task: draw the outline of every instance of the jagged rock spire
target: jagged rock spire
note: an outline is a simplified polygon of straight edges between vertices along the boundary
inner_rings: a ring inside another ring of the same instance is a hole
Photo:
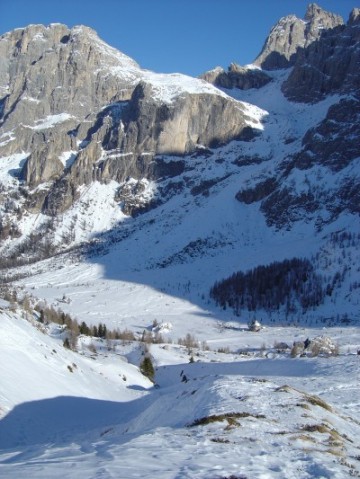
[[[310,4],[306,16],[308,20],[306,26],[307,43],[306,48],[298,53],[294,67],[289,76],[282,86],[283,93],[290,99],[296,101],[315,102],[320,100],[329,94],[360,91],[358,78],[360,55],[359,48],[356,48],[360,39],[360,9],[354,9],[351,13],[347,25],[343,25],[339,16],[324,11],[315,4]]]
[[[351,12],[349,18],[349,25],[355,25],[360,24],[360,8],[354,8]]]
[[[280,20],[272,29],[268,37],[260,54],[255,61],[255,63],[265,69],[271,70],[285,68],[294,65],[299,50],[306,47],[311,43],[319,38],[322,32],[326,29],[332,29],[344,23],[342,17],[326,11],[314,3],[308,5],[304,20],[298,18],[294,15],[289,15],[280,19]]]

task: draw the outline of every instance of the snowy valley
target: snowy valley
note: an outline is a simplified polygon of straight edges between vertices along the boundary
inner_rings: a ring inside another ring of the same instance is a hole
[[[360,9],[354,9],[347,23],[312,4],[308,9],[305,22],[290,16],[278,22],[254,65],[212,70],[200,79],[145,71],[133,60],[105,44],[88,27],[32,26],[0,36],[0,44],[12,65],[21,65],[30,81],[10,82],[13,66],[0,74],[0,244],[2,281],[0,311],[0,476],[9,479],[25,474],[30,478],[127,478],[192,479],[344,478],[360,476],[360,305],[359,150],[358,141],[360,94],[353,67],[359,60]],[[288,51],[278,40],[286,33],[291,39],[294,24],[300,25],[299,52]],[[42,83],[43,64],[58,69],[51,81]],[[302,77],[309,88],[300,90],[299,76],[305,66],[314,73]],[[337,55],[349,60],[340,69]],[[255,320],[259,330],[251,331]]]

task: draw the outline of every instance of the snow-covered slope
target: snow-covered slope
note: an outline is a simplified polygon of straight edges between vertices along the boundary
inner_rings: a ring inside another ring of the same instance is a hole
[[[32,318],[24,319],[20,310],[12,311],[2,304],[0,361],[1,369],[0,472],[3,478],[14,478],[25,472],[28,478],[68,477],[75,478],[126,478],[135,477],[184,478],[267,477],[304,479],[325,477],[346,478],[358,473],[359,448],[357,439],[360,427],[356,418],[359,412],[358,387],[358,357],[348,350],[333,358],[324,357],[292,359],[276,352],[254,349],[246,355],[217,353],[213,350],[197,352],[195,363],[189,363],[187,349],[176,345],[152,345],[150,349],[156,368],[157,388],[149,388],[149,382],[130,364],[124,362],[124,357],[135,358],[138,343],[116,346],[117,354],[99,349],[97,356],[81,355],[64,349],[54,326],[41,331],[44,326]],[[259,341],[258,334],[247,332],[228,333],[209,330],[209,344],[236,344],[241,336],[248,335],[247,341],[254,345]],[[359,333],[336,331],[345,346],[353,349],[354,340],[360,342]],[[280,338],[279,334],[268,332],[261,339]]]
[[[77,397],[85,397],[102,401],[115,401],[130,400],[138,395],[125,387],[134,384],[148,387],[151,383],[143,377],[135,367],[123,361],[114,355],[112,366],[112,372],[104,357],[102,364],[84,355],[77,354],[63,347],[63,328],[54,326],[50,329],[32,318],[30,313],[6,309],[1,311],[1,389],[1,411],[2,417],[19,404],[62,396]],[[124,383],[122,376],[126,376],[128,383]],[[5,437],[3,437],[2,448],[6,443]],[[62,419],[58,418],[60,424]],[[106,372],[109,367],[109,373]]]

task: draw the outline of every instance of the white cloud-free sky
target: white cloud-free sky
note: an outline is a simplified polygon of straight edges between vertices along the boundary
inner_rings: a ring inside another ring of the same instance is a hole
[[[159,72],[180,72],[195,76],[218,65],[226,67],[233,61],[242,65],[252,62],[260,51],[271,28],[281,17],[292,13],[303,19],[309,0],[303,0],[0,0],[0,34],[33,23],[63,23],[71,27],[78,24],[83,24],[94,28],[102,39],[135,59],[142,67]],[[341,15],[346,21],[352,8],[357,6],[355,0],[318,0],[318,4],[324,9]]]

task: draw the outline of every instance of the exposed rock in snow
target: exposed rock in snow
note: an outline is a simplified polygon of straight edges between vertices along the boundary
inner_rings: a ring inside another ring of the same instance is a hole
[[[262,87],[271,81],[271,77],[259,68],[256,68],[252,65],[246,67],[242,67],[234,63],[229,66],[227,71],[219,67],[213,70],[204,73],[201,78],[215,85],[226,89],[237,88],[241,90],[245,90],[253,88],[260,88]]]

